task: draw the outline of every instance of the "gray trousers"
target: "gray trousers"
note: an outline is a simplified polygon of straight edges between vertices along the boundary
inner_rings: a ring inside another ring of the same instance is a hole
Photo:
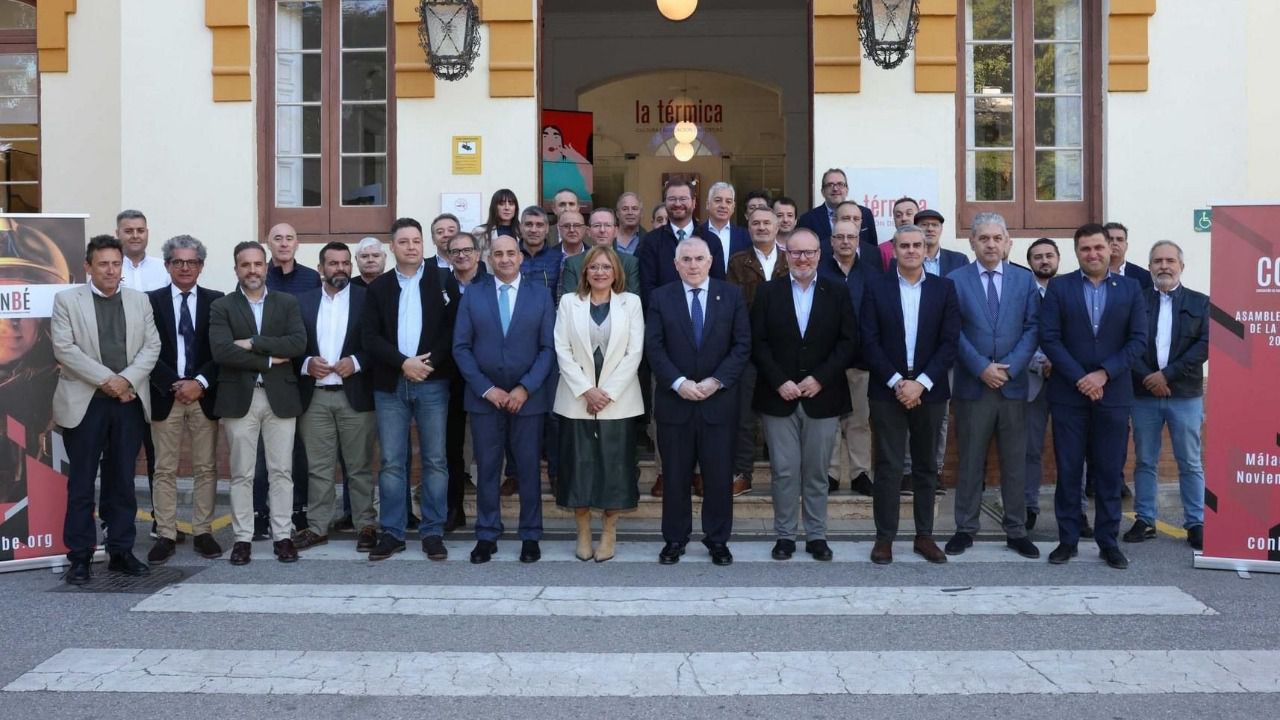
[[[1001,472],[1001,493],[1004,510],[1002,525],[1008,538],[1025,538],[1025,484],[1027,431],[1025,420],[1027,402],[1023,398],[1008,399],[998,390],[985,388],[979,400],[955,400],[958,442],[959,468],[954,504],[956,531],[974,535],[980,530],[980,512],[985,480],[987,451],[993,436],[998,446]]]
[[[352,409],[344,390],[331,391],[316,388],[306,412],[299,418],[298,429],[308,454],[308,527],[318,535],[326,536],[335,513],[335,474],[339,449],[346,466],[347,482],[345,490],[350,495],[353,521],[356,528],[378,527],[373,502],[373,480],[371,460],[376,429],[375,412],[359,412]]]
[[[806,541],[826,540],[828,486],[826,473],[839,426],[839,417],[814,419],[808,416],[800,404],[796,409],[790,416],[778,417],[761,414],[764,432],[770,451],[770,458],[775,531],[779,539],[794,540],[798,533],[799,510],[802,506]]]
[[[1026,434],[1025,473],[1024,483],[1025,489],[1025,508],[1039,513],[1039,498],[1043,475],[1042,459],[1049,416],[1047,398],[1047,386],[1042,386],[1038,397],[1028,402],[1025,411]]]
[[[759,424],[759,415],[751,408],[757,377],[757,373],[753,363],[747,361],[738,380],[739,406],[739,418],[735,441],[733,468],[733,475],[746,475],[749,482],[752,476],[757,447],[756,442],[756,429]]]

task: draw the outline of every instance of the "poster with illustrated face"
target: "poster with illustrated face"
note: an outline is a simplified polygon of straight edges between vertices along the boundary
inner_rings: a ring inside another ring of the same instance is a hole
[[[56,292],[84,283],[85,216],[64,216],[1,214],[0,219],[0,569],[12,561],[63,554],[62,531],[66,500],[66,455],[60,435],[51,420],[52,397],[58,378],[58,367],[53,355],[49,321]]]
[[[541,134],[542,161],[541,165],[542,197],[543,206],[550,210],[553,197],[559,191],[564,189],[573,190],[582,205],[590,205],[593,188],[593,150],[592,146],[593,114],[588,112],[543,109],[542,113]]]

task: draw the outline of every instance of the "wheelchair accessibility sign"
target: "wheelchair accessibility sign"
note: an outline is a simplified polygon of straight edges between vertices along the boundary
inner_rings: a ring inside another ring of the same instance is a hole
[[[1195,209],[1193,212],[1193,230],[1196,232],[1210,232],[1212,227],[1212,209]]]

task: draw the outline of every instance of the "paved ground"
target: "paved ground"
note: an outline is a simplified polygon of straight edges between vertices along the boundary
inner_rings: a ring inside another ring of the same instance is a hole
[[[862,520],[839,526],[835,563],[768,561],[769,537],[747,534],[732,543],[738,560],[731,568],[712,567],[696,542],[682,564],[664,568],[653,561],[660,546],[649,523],[624,523],[628,541],[617,560],[604,564],[574,562],[562,527],[554,529],[538,565],[511,562],[519,543],[503,541],[496,562],[477,567],[466,562],[472,538],[465,531],[451,538],[449,562],[427,562],[414,543],[393,562],[368,563],[345,538],[289,567],[273,561],[268,543],[255,543],[254,563],[242,568],[197,558],[185,544],[167,568],[195,573],[180,583],[148,593],[69,592],[49,570],[0,575],[0,718],[281,716],[306,718],[397,717],[887,717],[1273,717],[1280,694],[1280,632],[1275,621],[1280,577],[1193,570],[1187,544],[1170,535],[1125,548],[1132,562],[1129,571],[1109,570],[1084,543],[1079,558],[1063,568],[1018,558],[994,534],[945,567],[911,561],[904,545],[892,567],[866,563],[870,527]],[[1054,539],[1051,523],[1032,534],[1047,549]],[[945,498],[939,534],[945,540],[950,504]]]

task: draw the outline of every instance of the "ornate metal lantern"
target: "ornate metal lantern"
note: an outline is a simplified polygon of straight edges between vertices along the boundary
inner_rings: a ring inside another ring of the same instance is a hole
[[[903,62],[912,49],[919,20],[918,0],[858,0],[860,38],[867,58],[871,59],[877,66],[887,69],[895,68]]]
[[[418,8],[420,45],[426,53],[427,61],[436,77],[448,81],[458,80],[469,74],[479,53],[479,10],[473,0],[420,0]]]

